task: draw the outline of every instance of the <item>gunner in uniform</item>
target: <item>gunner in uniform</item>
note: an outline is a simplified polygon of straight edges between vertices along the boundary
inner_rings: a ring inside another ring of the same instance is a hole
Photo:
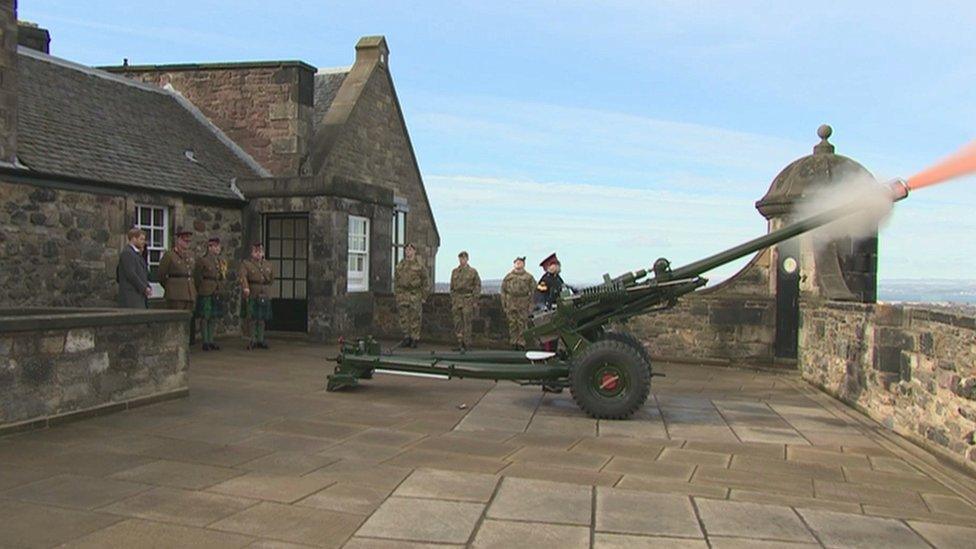
[[[271,284],[274,280],[274,270],[272,264],[264,258],[264,251],[262,242],[254,242],[251,247],[250,257],[242,262],[239,276],[243,296],[242,303],[243,312],[242,316],[247,322],[245,332],[249,337],[249,342],[245,349],[250,350],[255,348],[268,349],[269,347],[265,340],[265,324],[272,316],[270,293]]]
[[[201,348],[205,351],[219,350],[219,346],[214,342],[214,333],[218,320],[224,316],[225,304],[226,300],[225,295],[228,266],[227,261],[220,256],[222,249],[220,239],[212,236],[208,241],[207,254],[196,261],[194,269],[194,280],[197,290],[196,315],[200,319],[203,343]]]
[[[158,278],[165,291],[164,296],[167,309],[182,310],[193,312],[196,298],[196,290],[193,278],[194,260],[189,249],[193,232],[178,229],[174,246],[163,255],[158,266]],[[191,315],[189,331],[191,346],[195,338],[194,321]]]

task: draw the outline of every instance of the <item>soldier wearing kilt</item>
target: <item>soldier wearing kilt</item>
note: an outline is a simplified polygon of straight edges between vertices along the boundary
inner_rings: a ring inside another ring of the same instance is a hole
[[[200,319],[203,342],[202,347],[203,351],[219,350],[219,346],[214,341],[215,330],[218,319],[224,317],[225,294],[228,266],[227,262],[220,256],[222,249],[220,239],[212,236],[208,241],[208,247],[207,254],[196,261],[194,269],[194,279],[197,289],[196,316]]]
[[[243,294],[242,305],[242,316],[247,322],[245,332],[249,337],[249,342],[246,349],[250,350],[255,348],[268,349],[269,347],[265,340],[265,326],[267,321],[271,319],[272,315],[270,293],[271,284],[274,280],[274,272],[272,264],[264,259],[263,243],[255,242],[251,247],[250,257],[242,262],[240,269],[240,282]]]
[[[158,268],[158,277],[165,290],[164,295],[167,309],[194,311],[196,298],[196,290],[193,278],[194,260],[189,250],[190,242],[193,232],[180,230],[176,234],[175,245],[162,256]],[[190,334],[190,344],[194,344],[194,321],[191,315],[189,330]]]

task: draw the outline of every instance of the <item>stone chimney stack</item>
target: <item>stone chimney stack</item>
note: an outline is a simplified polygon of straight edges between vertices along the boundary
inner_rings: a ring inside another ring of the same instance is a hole
[[[16,164],[17,124],[17,97],[18,91],[17,48],[18,44],[17,5],[16,0],[0,0],[0,163],[9,164]]]
[[[388,62],[389,50],[384,36],[367,36],[361,38],[357,43],[355,47],[356,51],[356,65],[370,65],[377,63],[385,66]]]
[[[25,47],[39,51],[46,54],[50,54],[50,34],[48,30],[40,27],[35,23],[23,21],[18,21],[18,44]]]

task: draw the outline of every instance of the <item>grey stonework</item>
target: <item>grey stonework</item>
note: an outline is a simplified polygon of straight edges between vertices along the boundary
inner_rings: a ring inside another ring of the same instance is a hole
[[[499,295],[480,295],[472,322],[472,346],[484,348],[508,348],[508,334],[507,321],[502,307]],[[422,327],[422,340],[430,343],[456,344],[451,306],[450,293],[436,293],[430,295],[423,306]],[[346,336],[356,336],[368,334],[387,339],[398,339],[402,337],[397,317],[395,300],[392,294],[377,295],[372,327],[364,326],[358,331]]]
[[[955,312],[914,306],[845,304],[825,302],[810,302],[801,307],[800,364],[803,377],[843,401],[860,409],[887,427],[925,446],[936,449],[976,471],[976,391],[976,318],[971,313]]]
[[[13,164],[16,160],[17,149],[18,99],[18,76],[17,33],[18,27],[16,9],[16,0],[3,0],[0,4],[0,162]]]
[[[186,313],[79,309],[53,310],[0,310],[0,433],[20,423],[49,419],[109,405],[186,391],[188,384],[187,326]]]

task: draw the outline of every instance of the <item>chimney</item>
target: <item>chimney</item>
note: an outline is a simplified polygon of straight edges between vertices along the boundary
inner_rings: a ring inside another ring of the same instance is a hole
[[[0,164],[16,164],[18,75],[17,64],[18,60],[17,53],[18,40],[17,35],[17,0],[0,0]]]
[[[39,27],[36,23],[24,21],[18,21],[18,44],[22,46],[48,54],[50,53],[50,35],[49,30]]]
[[[367,36],[361,38],[355,46],[356,52],[356,64],[367,63],[378,63],[382,65],[387,65],[389,52],[384,36]]]

